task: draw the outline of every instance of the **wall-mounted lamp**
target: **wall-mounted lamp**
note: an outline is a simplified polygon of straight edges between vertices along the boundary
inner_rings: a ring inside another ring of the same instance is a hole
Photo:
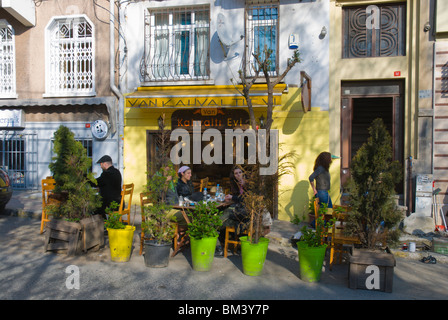
[[[325,26],[323,26],[320,33],[319,38],[321,39],[325,38],[325,37],[327,34],[327,30]]]
[[[265,120],[263,115],[262,114],[259,118],[260,128],[264,128],[264,122]]]

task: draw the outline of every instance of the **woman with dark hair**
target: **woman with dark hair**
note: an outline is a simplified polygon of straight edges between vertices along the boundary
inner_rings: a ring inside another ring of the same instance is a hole
[[[176,191],[178,196],[186,197],[190,197],[194,192],[193,183],[192,185],[191,177],[192,173],[191,169],[187,166],[182,166],[178,171],[178,178],[179,176],[178,182],[176,186]]]
[[[230,172],[230,194],[225,196],[225,201],[232,201],[235,203],[224,211],[220,219],[223,221],[218,238],[219,242],[215,251],[215,256],[223,256],[223,249],[225,242],[225,230],[227,226],[235,228],[236,232],[234,236],[238,238],[244,230],[246,225],[249,221],[250,217],[244,206],[243,201],[244,194],[249,188],[244,169],[239,165],[235,165]],[[272,220],[268,211],[266,210],[262,223],[264,227],[264,235],[269,234]]]
[[[242,196],[244,193],[247,187],[247,182],[244,173],[244,171],[240,165],[235,165],[232,169],[230,173],[230,194],[225,196],[225,200],[228,201],[232,200],[234,203],[238,203],[242,200]]]
[[[309,176],[309,181],[314,193],[315,197],[319,198],[319,204],[327,204],[328,208],[332,208],[333,207],[329,192],[331,185],[331,179],[329,171],[329,168],[332,162],[332,157],[331,153],[327,152],[323,152],[318,155],[315,161],[314,168],[313,167],[314,172]],[[316,181],[316,184],[313,182]]]

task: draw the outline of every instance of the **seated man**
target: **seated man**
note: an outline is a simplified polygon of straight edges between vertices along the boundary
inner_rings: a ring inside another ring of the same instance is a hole
[[[111,156],[105,155],[96,162],[100,164],[102,171],[101,176],[96,179],[100,194],[102,198],[102,206],[98,209],[97,214],[101,214],[105,219],[106,217],[105,209],[114,201],[120,204],[121,200],[122,182],[122,177],[120,171],[113,166]]]

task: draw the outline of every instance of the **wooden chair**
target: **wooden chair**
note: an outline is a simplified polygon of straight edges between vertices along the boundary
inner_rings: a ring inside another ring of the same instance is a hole
[[[202,192],[204,188],[208,188],[209,178],[207,177],[208,178],[201,179],[200,182],[200,187],[199,191]]]
[[[144,207],[147,205],[152,204],[151,200],[149,198],[149,193],[140,193],[141,216],[142,220],[142,227],[145,220],[146,222],[146,217],[144,213]],[[140,253],[138,254],[142,255],[143,249],[143,244],[144,240],[149,240],[149,238],[146,238],[144,232],[143,227],[141,231],[140,248]],[[176,252],[178,248],[178,244],[177,240],[178,236],[178,225],[176,222],[175,227],[176,225],[175,230],[174,242],[173,247],[174,245],[174,251]]]
[[[225,230],[225,242],[223,252],[224,250],[224,256],[226,259],[227,255],[228,245],[231,244],[235,245],[234,246],[234,253],[235,253],[237,249],[237,246],[241,244],[242,243],[238,240],[231,240],[230,238],[230,234],[236,232],[234,227],[228,226],[227,226]],[[249,236],[249,234],[247,230],[242,233]]]
[[[121,216],[119,221],[126,223],[130,225],[131,208],[134,185],[133,183],[129,184],[123,184],[121,195],[121,200],[118,212]],[[125,214],[127,217],[125,220],[123,217]]]
[[[359,237],[348,236],[344,235],[344,223],[347,219],[349,215],[349,208],[345,206],[346,212],[338,212],[338,210],[333,210],[333,217],[336,218],[336,222],[332,228],[332,232],[330,250],[330,260],[329,264],[330,266],[330,270],[332,270],[332,267],[335,261],[335,254],[339,255],[338,256],[338,263],[340,264],[342,261],[342,255],[344,252],[344,245],[350,245],[359,244],[360,242]],[[338,205],[334,207],[337,209]]]
[[[55,181],[52,177],[46,177],[48,178],[42,180],[42,212],[41,223],[40,234],[42,234],[47,222],[49,222],[48,208],[46,207],[50,204],[53,204],[57,202],[53,199],[51,199],[51,194],[52,194],[55,187],[56,182]]]

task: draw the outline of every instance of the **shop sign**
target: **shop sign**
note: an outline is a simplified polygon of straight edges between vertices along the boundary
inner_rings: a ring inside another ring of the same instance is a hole
[[[24,111],[20,109],[21,110],[17,109],[13,110],[0,110],[0,128],[9,128],[13,129],[15,128],[19,128],[21,129],[25,127],[24,122]]]
[[[237,97],[232,96],[228,97],[224,97],[173,97],[151,98],[146,97],[144,98],[126,98],[126,107],[131,108],[164,108],[168,107],[183,108],[188,107],[197,108],[201,107],[206,108],[231,107],[243,107],[247,106],[246,100],[243,96]],[[267,106],[268,102],[267,96],[252,96],[252,106]],[[281,105],[281,96],[274,96],[274,106],[278,106]]]
[[[171,125],[172,129],[181,128],[188,130],[193,130],[193,121],[200,121],[203,129],[214,128],[220,130],[235,128],[248,129],[250,123],[247,111],[240,109],[212,108],[202,109],[198,109],[191,110],[187,109],[176,110],[171,117]]]

